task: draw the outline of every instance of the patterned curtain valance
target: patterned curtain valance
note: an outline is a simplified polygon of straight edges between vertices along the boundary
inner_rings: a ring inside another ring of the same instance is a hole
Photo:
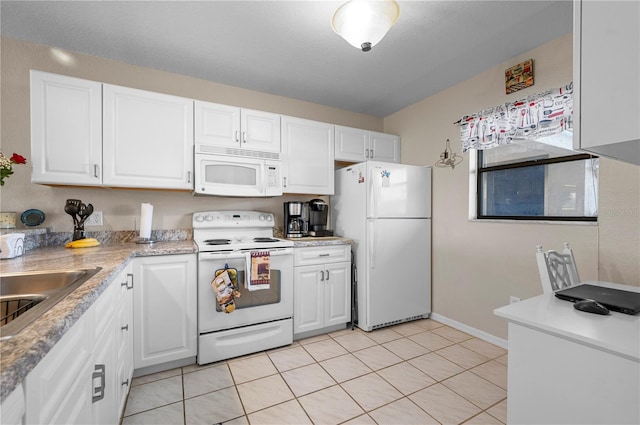
[[[573,97],[573,82],[563,87],[550,90],[524,98],[515,102],[510,102],[470,115],[463,116],[460,121],[461,140],[463,152],[472,149],[482,150],[492,148],[519,140],[534,139],[560,133],[565,130],[572,129]]]

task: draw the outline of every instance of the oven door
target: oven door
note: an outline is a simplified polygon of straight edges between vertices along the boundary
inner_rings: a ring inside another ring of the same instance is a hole
[[[276,161],[270,161],[262,159],[195,153],[195,194],[203,194],[225,196],[232,196],[257,197],[282,195],[282,185],[280,175],[280,163]]]
[[[245,288],[246,264],[247,255],[252,251],[265,251],[259,249],[254,250],[227,252],[199,252],[198,273],[198,326],[200,334],[293,317],[293,248],[281,248],[268,250],[270,257],[269,261],[270,269],[269,288],[251,291]],[[230,313],[223,312],[217,302],[214,289],[211,284],[217,270],[224,269],[226,265],[237,270],[238,291],[242,294],[235,301],[235,310]]]

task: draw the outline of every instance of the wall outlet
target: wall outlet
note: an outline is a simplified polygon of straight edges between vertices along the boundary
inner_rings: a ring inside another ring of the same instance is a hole
[[[516,303],[521,301],[522,300],[518,297],[514,296],[510,296],[510,304]]]
[[[103,224],[103,215],[102,211],[94,211],[91,216],[89,216],[86,220],[84,224],[86,226],[102,226]]]

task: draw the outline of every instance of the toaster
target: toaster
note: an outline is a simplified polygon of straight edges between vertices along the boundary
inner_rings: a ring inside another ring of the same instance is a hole
[[[24,253],[24,243],[25,233],[9,233],[11,234],[0,235],[0,259],[11,258],[15,257],[20,256]]]

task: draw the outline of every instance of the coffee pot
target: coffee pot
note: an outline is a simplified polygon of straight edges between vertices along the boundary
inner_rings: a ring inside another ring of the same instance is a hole
[[[296,238],[306,236],[308,232],[308,204],[298,201],[284,202],[284,229],[286,238]]]

